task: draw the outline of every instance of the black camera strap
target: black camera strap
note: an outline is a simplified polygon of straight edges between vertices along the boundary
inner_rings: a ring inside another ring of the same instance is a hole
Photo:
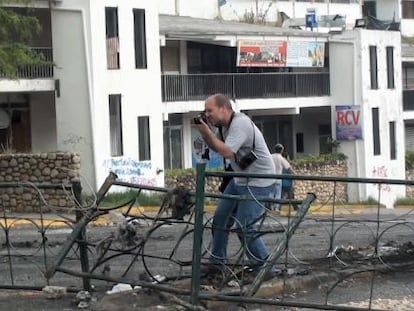
[[[250,120],[252,124],[253,132],[253,140],[252,149],[254,152],[255,148],[255,128],[254,124],[252,120]],[[222,126],[219,126],[218,128],[221,140],[224,142],[225,141],[224,138]],[[231,116],[230,121],[227,127],[229,129],[235,115],[235,112],[233,111]],[[226,168],[226,161],[224,157],[223,158],[224,167]]]
[[[253,143],[252,147],[254,147],[252,149],[254,152],[255,148],[255,127],[253,121],[251,120],[252,125],[253,129]]]
[[[224,139],[222,126],[219,126],[218,128],[220,136],[222,141],[224,142]],[[235,115],[235,113],[233,110],[231,117],[230,116],[230,121],[227,127],[229,129]]]

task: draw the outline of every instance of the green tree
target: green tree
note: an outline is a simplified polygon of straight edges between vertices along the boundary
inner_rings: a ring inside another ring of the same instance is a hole
[[[33,36],[40,31],[40,25],[38,19],[32,16],[18,13],[11,8],[11,5],[21,6],[25,6],[29,12],[29,6],[30,0],[0,0],[0,76],[13,79],[17,78],[17,70],[19,66],[24,65],[38,64],[42,61],[39,55],[33,52],[29,47],[30,41]]]

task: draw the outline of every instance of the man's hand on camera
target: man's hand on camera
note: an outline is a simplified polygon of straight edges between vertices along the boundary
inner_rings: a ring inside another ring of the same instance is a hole
[[[197,127],[203,138],[205,142],[211,149],[220,154],[224,157],[228,159],[235,159],[235,157],[233,151],[227,146],[225,144],[222,140],[217,137],[211,129],[208,123],[204,122],[204,120],[201,120],[200,124],[197,124]]]
[[[201,119],[199,124],[196,124],[199,131],[202,134],[203,138],[207,137],[213,133],[210,128],[210,127],[205,121]]]

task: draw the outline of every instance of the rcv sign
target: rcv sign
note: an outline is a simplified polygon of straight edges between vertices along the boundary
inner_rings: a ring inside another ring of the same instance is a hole
[[[349,140],[362,139],[362,133],[361,118],[360,114],[361,114],[360,106],[336,106],[336,140]]]

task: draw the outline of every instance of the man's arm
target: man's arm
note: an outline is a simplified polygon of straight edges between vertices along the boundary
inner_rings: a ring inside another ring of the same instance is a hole
[[[198,129],[202,136],[206,144],[212,149],[220,154],[225,158],[227,159],[234,160],[235,156],[232,150],[220,139],[214,134],[207,124],[202,121],[201,125],[197,125]]]
[[[289,172],[291,174],[295,174],[295,172],[288,161],[284,158],[282,158],[282,164],[283,168]]]

